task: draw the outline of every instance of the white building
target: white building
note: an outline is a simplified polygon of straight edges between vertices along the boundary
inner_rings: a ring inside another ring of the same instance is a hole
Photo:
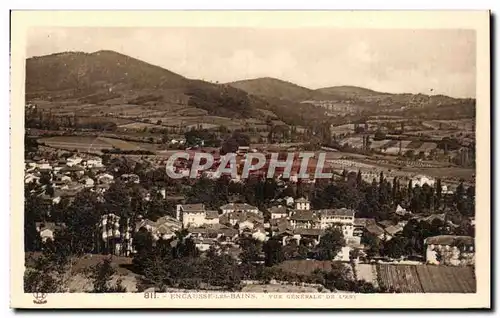
[[[318,216],[320,229],[326,229],[330,227],[340,227],[344,237],[353,237],[354,227],[354,223],[355,211],[348,209],[343,208],[341,209],[333,209],[319,210],[316,212]]]
[[[295,201],[295,209],[298,210],[310,210],[310,203],[307,199],[303,198],[300,198]]]
[[[259,212],[257,207],[249,205],[250,204],[244,203],[230,203],[220,207],[220,211],[221,210],[223,214],[235,212],[249,212],[258,214]]]
[[[433,187],[436,181],[435,180],[435,179],[422,175],[418,175],[412,178],[412,186],[414,187],[417,185],[421,187],[425,184],[430,185],[428,186]]]
[[[75,156],[68,158],[67,159],[66,165],[71,167],[77,165],[81,163],[83,159],[79,157]]]
[[[192,204],[182,205],[178,204],[176,211],[176,218],[181,221],[184,228],[193,227],[199,227],[206,223],[206,213],[204,204]]]
[[[195,227],[199,227],[204,225],[208,225],[219,224],[219,215],[217,211],[210,210],[206,210],[204,204],[192,204],[182,205],[177,205],[176,216],[177,220],[179,220],[184,228]]]

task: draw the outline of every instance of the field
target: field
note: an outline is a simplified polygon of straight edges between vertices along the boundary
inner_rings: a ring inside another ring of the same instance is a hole
[[[317,293],[318,289],[313,287],[305,286],[297,286],[290,284],[283,285],[279,284],[256,284],[254,285],[247,285],[242,288],[241,292],[259,292],[280,293],[284,292],[289,293]]]
[[[417,266],[417,270],[424,292],[431,293],[438,293],[444,291],[452,293],[474,293],[476,290],[476,283],[474,273],[472,269],[468,267],[460,267],[456,268],[452,267],[434,266]]]
[[[105,149],[112,149],[112,145],[102,140],[98,137],[92,137],[70,136],[60,136],[56,137],[43,138],[38,141],[45,144],[51,147],[64,149],[69,150],[75,149],[79,151],[85,152],[92,151],[99,151]]]
[[[328,271],[331,269],[332,264],[337,262],[329,261],[305,260],[288,260],[277,266],[285,271],[292,273],[307,275],[312,274],[313,271],[317,269]]]
[[[405,265],[377,264],[377,270],[378,280],[384,287],[397,289],[404,293],[474,293],[476,289],[476,282],[474,273],[472,267],[458,267],[444,266],[422,265]]]
[[[56,137],[41,138],[39,141],[51,147],[63,149],[68,150],[76,150],[84,152],[92,152],[101,151],[105,149],[112,149],[113,147],[117,148],[121,150],[139,150],[141,149],[138,145],[133,142],[125,141],[117,139],[102,137],[69,136],[58,136]]]
[[[404,293],[422,293],[423,289],[420,282],[417,271],[415,266],[409,265],[387,265],[377,265],[378,277],[383,287],[388,288],[393,288],[398,290]]]
[[[378,285],[377,278],[377,274],[375,269],[372,265],[368,264],[358,264],[354,267],[356,268],[357,279],[360,280],[364,280],[373,284],[376,286]]]

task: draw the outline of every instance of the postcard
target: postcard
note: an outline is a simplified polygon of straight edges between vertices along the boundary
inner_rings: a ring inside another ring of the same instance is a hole
[[[14,11],[11,17],[11,308],[363,308],[491,308],[490,125],[490,13],[486,11]]]

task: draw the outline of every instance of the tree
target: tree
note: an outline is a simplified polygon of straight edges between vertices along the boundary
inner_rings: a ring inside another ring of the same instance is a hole
[[[122,217],[126,218],[131,216],[132,214],[130,202],[130,197],[127,189],[122,181],[118,180],[111,185],[111,186],[104,194],[104,203],[103,207],[106,214],[113,214]]]
[[[439,177],[436,182],[436,187],[435,191],[436,195],[436,207],[438,210],[441,206],[442,196],[442,187],[441,180]]]
[[[268,266],[272,266],[280,263],[284,261],[285,257],[282,244],[280,240],[276,238],[271,238],[271,239],[265,242],[263,246],[263,250],[265,254],[265,265]]]
[[[407,239],[403,237],[395,237],[390,240],[384,243],[384,254],[392,258],[398,259],[400,258],[405,254],[407,242]]]
[[[72,277],[73,273],[71,270],[72,261],[70,258],[70,251],[67,243],[60,238],[65,237],[58,231],[54,235],[55,241],[49,240],[44,244],[41,255],[28,257],[26,261],[26,268],[24,274],[24,291],[28,293],[33,293],[37,292],[46,293],[67,292],[68,281]]]
[[[262,243],[259,241],[252,238],[241,238],[240,241],[240,247],[241,249],[240,258],[243,264],[252,264],[259,260],[261,251],[262,251]]]
[[[375,132],[374,139],[375,140],[377,141],[382,140],[386,138],[386,134],[381,131],[382,130],[378,130]]]
[[[249,136],[246,135],[239,132],[234,132],[231,137],[226,140],[222,145],[221,152],[222,155],[229,153],[235,153],[238,149],[239,146],[249,146],[250,144],[250,140]]]
[[[70,239],[70,248],[73,254],[91,253],[95,247],[95,236],[97,233],[97,225],[100,219],[100,208],[95,195],[87,189],[78,193],[68,211],[68,219],[66,223]]]
[[[373,256],[379,255],[381,247],[381,240],[377,237],[374,235],[370,233],[366,233],[362,238],[362,243],[367,246],[368,246],[366,253],[368,257],[375,257]]]
[[[93,293],[120,293],[126,292],[126,288],[122,284],[120,278],[114,286],[111,281],[115,272],[114,268],[112,266],[112,262],[111,258],[106,258],[100,263],[94,266],[90,276],[93,281]]]
[[[345,241],[342,233],[339,229],[330,227],[326,230],[324,235],[320,236],[320,242],[317,246],[317,256],[319,260],[330,260],[334,259],[341,250],[342,247],[345,246]]]
[[[214,286],[220,286],[228,288],[233,289],[238,286],[241,280],[241,275],[239,271],[238,266],[236,262],[230,255],[226,254],[219,254],[213,246],[207,251],[205,261],[204,259],[204,264],[207,270],[203,272],[205,280],[209,285]]]

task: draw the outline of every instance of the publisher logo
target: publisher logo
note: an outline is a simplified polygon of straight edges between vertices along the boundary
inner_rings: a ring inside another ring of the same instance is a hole
[[[47,303],[46,298],[47,294],[45,293],[35,292],[37,293],[33,293],[33,295],[35,299],[32,301],[36,304],[43,304]]]

